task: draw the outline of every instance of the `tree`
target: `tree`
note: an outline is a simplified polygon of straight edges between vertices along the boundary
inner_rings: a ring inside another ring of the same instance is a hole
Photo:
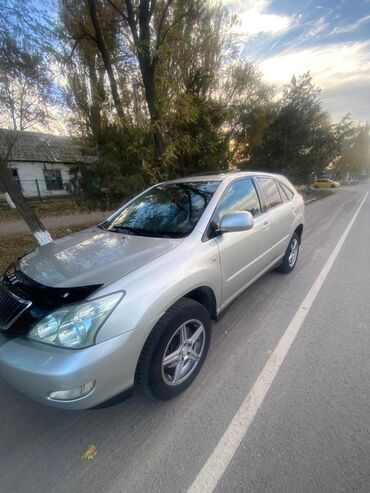
[[[50,82],[47,76],[48,71],[43,59],[37,54],[32,51],[32,43],[36,42],[37,35],[42,39],[46,32],[43,25],[39,23],[32,24],[33,15],[30,11],[31,5],[22,1],[18,2],[9,2],[0,5],[1,28],[0,41],[0,113],[3,119],[1,124],[10,127],[12,130],[0,156],[0,191],[4,193],[9,205],[17,209],[29,227],[37,242],[42,245],[53,240],[40,220],[29,206],[9,169],[9,162],[13,148],[16,142],[18,132],[33,127],[38,124],[44,125],[48,117],[47,110],[47,104],[50,100]]]
[[[354,144],[354,151],[355,157],[354,161],[356,166],[355,171],[358,177],[361,173],[370,171],[370,131],[369,124],[367,123],[364,125],[359,125],[357,135]]]
[[[60,0],[60,33],[64,48],[63,66],[68,80],[66,99],[73,112],[73,122],[88,142],[95,146],[98,158],[94,167],[95,180],[91,180],[91,170],[75,170],[74,179],[81,182],[75,186],[85,197],[89,195],[95,200],[120,200],[128,189],[132,192],[146,184],[165,178],[200,170],[227,166],[228,143],[223,130],[227,114],[219,94],[220,82],[217,76],[224,57],[228,56],[230,41],[225,41],[224,33],[228,20],[224,10],[219,5],[211,6],[199,0],[159,2],[153,2],[149,26],[150,42],[143,51],[138,41],[149,34],[139,20],[144,14],[144,3],[134,3],[135,26],[129,23],[130,2],[94,2],[98,21],[109,54],[124,114],[123,122],[113,115],[111,109],[115,104],[101,51],[97,43],[88,0]]]
[[[91,53],[94,51],[100,55],[103,67],[108,77],[110,88],[115,110],[121,123],[124,121],[124,110],[121,99],[115,73],[113,59],[115,55],[116,48],[115,44],[116,24],[116,19],[117,15],[113,15],[104,3],[93,0],[88,0],[80,2],[76,2],[72,0],[60,0],[60,17],[64,27],[60,31],[60,37],[64,40],[68,38],[73,44],[70,55],[63,58],[63,64],[68,64],[72,58],[73,54],[79,45],[83,44],[86,50],[90,52],[90,63],[91,61]]]
[[[273,118],[276,106],[272,101],[274,91],[273,87],[268,84],[264,81],[261,73],[257,66],[247,60],[242,59],[235,62],[229,68],[229,74],[222,88],[223,100],[225,105],[228,109],[229,116],[227,121],[228,127],[227,135],[230,147],[229,159],[231,164],[237,167],[243,167],[247,166],[250,160],[252,151],[262,143],[265,133]]]
[[[2,121],[0,123],[1,126],[11,126],[14,131],[23,131],[37,125],[44,126],[48,118],[48,104],[51,100],[51,92],[50,80],[47,76],[48,71],[46,66],[38,55],[33,55],[17,46],[15,39],[8,37],[2,39],[0,46],[0,104]]]
[[[337,154],[333,162],[333,179],[341,178],[344,179],[346,178],[359,177],[362,173],[370,171],[370,147],[369,124],[363,125],[359,124],[356,126],[349,114],[336,126]]]
[[[164,137],[166,125],[163,120],[173,101],[174,94],[171,85],[175,79],[179,84],[178,88],[181,92],[181,85],[184,81],[181,63],[176,49],[180,48],[181,52],[187,51],[187,55],[192,55],[193,46],[201,47],[199,41],[212,22],[218,35],[220,27],[215,25],[218,19],[217,12],[221,9],[206,4],[200,0],[163,0],[159,1],[155,0],[108,0],[108,2],[121,18],[121,33],[123,37],[132,47],[133,52],[137,59],[144,91],[145,100],[150,119],[154,148],[155,165],[160,175],[166,167],[167,158],[172,156],[172,147],[166,156],[167,143]],[[211,51],[212,46],[203,44],[203,51],[197,50],[201,61],[205,48]],[[191,67],[191,59],[186,58],[181,61]],[[214,77],[214,71],[210,71],[208,75]],[[203,24],[204,32],[200,29]]]
[[[285,89],[282,97],[278,104],[271,123],[267,128],[261,143],[251,150],[251,165],[272,170],[284,170],[296,180],[308,181],[312,173],[320,174],[331,161],[335,154],[335,137],[328,115],[323,109],[320,97],[320,90],[313,84],[311,75],[307,73],[297,78],[293,77],[292,81]]]
[[[229,142],[228,133],[226,129],[230,115],[227,98],[222,97],[224,81],[229,77],[227,69],[222,76],[223,62],[228,63],[232,60],[233,44],[225,34],[232,21],[225,10],[217,4],[210,6],[194,2],[192,11],[182,17],[179,11],[173,15],[179,21],[170,31],[167,36],[168,47],[162,58],[159,68],[165,75],[165,81],[161,83],[161,123],[166,132],[166,170],[169,177],[209,170],[226,169],[228,165]]]
[[[155,155],[156,160],[160,162],[165,149],[164,139],[160,126],[160,113],[156,80],[156,68],[159,61],[159,51],[164,41],[169,28],[164,31],[164,26],[171,4],[173,0],[166,0],[162,7],[161,18],[155,29],[153,21],[154,12],[159,9],[155,0],[141,0],[136,4],[131,0],[123,0],[120,4],[116,4],[114,0],[108,0],[109,4],[118,12],[121,17],[123,24],[123,31],[127,36],[127,29],[131,34],[133,43],[138,61],[144,87],[147,105],[153,129],[153,136]]]

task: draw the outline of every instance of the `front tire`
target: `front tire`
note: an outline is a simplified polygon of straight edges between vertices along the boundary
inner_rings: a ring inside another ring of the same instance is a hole
[[[211,319],[209,313],[202,305],[195,301],[187,298],[183,298],[173,305],[161,318],[154,327],[145,344],[139,359],[135,377],[136,385],[143,393],[150,397],[161,400],[168,400],[177,396],[188,388],[197,376],[204,362],[209,348],[211,336]]]
[[[298,259],[299,252],[300,240],[298,234],[295,232],[292,237],[287,248],[281,264],[277,268],[278,271],[284,273],[289,273],[294,270],[296,264]]]

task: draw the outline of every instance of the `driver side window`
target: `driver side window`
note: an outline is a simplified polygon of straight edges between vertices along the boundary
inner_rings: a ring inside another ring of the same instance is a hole
[[[249,211],[254,217],[259,215],[261,212],[260,202],[252,180],[253,179],[242,179],[234,182],[229,186],[217,207],[216,212],[219,220],[225,215],[232,212],[241,211]]]

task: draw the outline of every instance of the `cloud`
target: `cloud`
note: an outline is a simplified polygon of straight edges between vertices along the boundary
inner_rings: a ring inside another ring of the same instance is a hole
[[[354,32],[362,26],[370,21],[370,15],[363,17],[351,23],[339,26],[333,29],[331,33],[332,35],[337,34],[341,34]]]
[[[239,23],[232,32],[245,37],[244,48],[244,55],[254,57],[266,79],[276,85],[279,93],[282,89],[283,85],[291,80],[292,76],[310,72],[316,85],[322,89],[322,98],[331,114],[336,118],[350,111],[354,118],[364,120],[370,118],[370,54],[370,38],[362,35],[370,23],[370,13],[365,9],[354,19],[355,9],[350,13],[344,10],[344,0],[333,4],[324,5],[320,2],[297,4],[296,12],[288,15],[274,12],[272,0],[222,0],[225,6],[238,15]],[[364,0],[369,4],[370,0]]]
[[[287,83],[294,74],[297,75],[310,71],[314,77],[317,84],[324,89],[334,87],[352,82],[356,80],[368,80],[370,83],[370,42],[359,42],[331,44],[292,51],[286,51],[275,56],[265,59],[260,63],[260,67],[266,78],[270,81],[281,83]]]
[[[305,35],[305,40],[313,39],[323,32],[327,31],[329,24],[326,20],[323,16],[311,24],[311,27],[310,27]]]
[[[338,121],[348,113],[351,113],[352,118],[355,120],[365,122],[370,121],[370,84],[359,81],[359,82],[322,91],[322,99],[326,107],[333,119]]]
[[[224,0],[224,5],[234,12],[238,15],[238,24],[234,27],[232,31],[240,35],[253,36],[262,33],[277,34],[288,30],[292,24],[293,18],[288,16],[275,14],[268,12],[270,4],[270,0],[232,0],[234,1]]]
[[[363,96],[369,95],[370,79],[370,41],[364,42],[351,42],[330,44],[292,51],[285,51],[278,55],[265,59],[260,63],[260,67],[266,79],[280,86],[290,81],[293,75],[299,75],[308,71],[312,74],[314,81],[322,90],[322,98],[333,117],[338,118],[346,113],[351,112],[354,118],[364,120],[370,118],[370,99]]]

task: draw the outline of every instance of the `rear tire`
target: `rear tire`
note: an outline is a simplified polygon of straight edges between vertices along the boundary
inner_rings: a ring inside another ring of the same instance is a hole
[[[292,237],[287,248],[283,258],[282,263],[275,269],[280,272],[285,273],[289,273],[293,271],[298,260],[300,240],[298,234],[295,232]]]
[[[209,348],[211,336],[211,319],[207,310],[199,303],[188,298],[183,298],[169,308],[157,323],[150,334],[145,344],[139,359],[135,377],[135,382],[138,389],[149,397],[161,400],[168,400],[177,396],[188,388],[197,376],[204,362]]]

